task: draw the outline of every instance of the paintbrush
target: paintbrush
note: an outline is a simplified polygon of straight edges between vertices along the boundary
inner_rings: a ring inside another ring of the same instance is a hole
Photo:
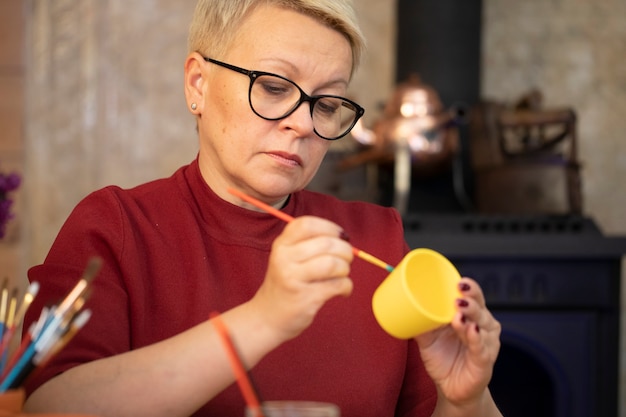
[[[235,196],[236,196],[247,202],[288,223],[289,223],[295,219],[293,217],[279,210],[236,189],[230,188],[229,187],[228,192]],[[361,259],[381,268],[389,272],[393,271],[394,267],[377,258],[370,254],[352,246],[353,254]]]
[[[231,366],[234,373],[241,392],[247,405],[255,417],[264,417],[264,415],[258,393],[256,391],[235,346],[226,326],[222,321],[218,312],[211,312],[210,317],[211,321],[215,327],[226,349]]]

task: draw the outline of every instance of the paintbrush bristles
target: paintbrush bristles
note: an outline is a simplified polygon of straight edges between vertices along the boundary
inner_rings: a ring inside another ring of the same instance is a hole
[[[8,278],[5,278],[3,282],[1,295],[0,302],[0,324],[4,325],[6,322],[6,318],[8,307],[9,297],[8,282]]]
[[[90,258],[83,274],[82,279],[86,280],[87,282],[91,282],[100,270],[103,262],[102,258],[94,256]]]
[[[97,257],[90,258],[81,278],[72,290],[61,303],[56,310],[56,314],[59,316],[63,316],[70,310],[72,306],[88,289],[91,282],[97,274],[102,264],[102,258]]]
[[[13,326],[17,307],[18,289],[14,288],[12,291],[10,299],[9,306],[7,313],[6,325],[8,329],[9,328]]]
[[[23,299],[16,314],[15,318],[14,325],[17,326],[21,325],[25,314],[38,292],[41,285],[37,282],[32,282],[29,286],[26,293],[24,294]]]

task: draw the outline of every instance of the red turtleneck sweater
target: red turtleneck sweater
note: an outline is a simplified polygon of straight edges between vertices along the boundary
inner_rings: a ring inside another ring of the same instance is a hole
[[[241,208],[218,198],[203,180],[196,160],[169,177],[126,190],[111,186],[95,192],[79,203],[62,228],[44,263],[29,270],[29,279],[41,283],[41,290],[28,314],[25,327],[38,318],[42,306],[65,296],[75,284],[90,256],[99,254],[105,264],[94,282],[94,291],[87,305],[93,312],[91,320],[53,361],[27,383],[29,392],[55,375],[77,365],[142,347],[175,335],[207,319],[210,311],[225,311],[251,298],[263,281],[272,242],[286,224],[270,215]],[[423,369],[415,341],[397,340],[387,335],[377,324],[371,310],[371,295],[386,275],[385,271],[355,257],[350,275],[354,282],[354,293],[349,297],[330,300],[320,311],[312,325],[299,336],[269,353],[251,372],[263,400],[296,399],[327,401],[339,405],[343,417],[430,416],[436,400],[435,387]],[[395,210],[361,202],[342,202],[330,196],[303,191],[293,194],[283,210],[291,216],[314,215],[332,220],[343,227],[357,247],[391,264],[397,264],[407,251],[401,220]],[[234,384],[197,411],[196,416],[243,416],[244,400]]]

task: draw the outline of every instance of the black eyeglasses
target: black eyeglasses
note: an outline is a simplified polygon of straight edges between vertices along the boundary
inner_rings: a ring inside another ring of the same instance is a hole
[[[294,82],[282,76],[266,72],[248,70],[210,58],[202,57],[207,61],[248,76],[251,80],[248,93],[250,106],[254,113],[265,120],[279,120],[287,117],[291,114],[304,102],[309,102],[314,131],[319,137],[328,140],[337,140],[348,134],[358,120],[364,113],[364,109],[353,101],[343,97],[332,95],[319,95],[309,96]]]

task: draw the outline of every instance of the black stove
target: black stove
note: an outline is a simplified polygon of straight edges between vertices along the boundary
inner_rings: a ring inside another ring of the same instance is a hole
[[[481,284],[490,310],[503,326],[502,347],[494,372],[491,389],[497,404],[505,416],[566,417],[617,416],[618,399],[620,290],[622,256],[626,253],[626,238],[605,236],[593,220],[583,216],[523,216],[445,215],[409,215],[404,219],[406,239],[411,248],[425,247],[441,252],[454,263],[462,275],[474,278]]]

